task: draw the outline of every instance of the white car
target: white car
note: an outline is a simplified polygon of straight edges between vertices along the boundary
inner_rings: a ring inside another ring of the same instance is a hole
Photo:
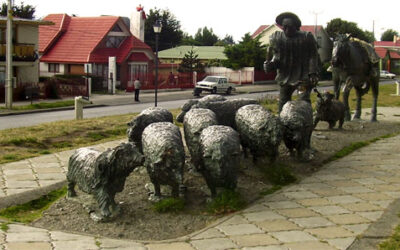
[[[385,70],[381,70],[380,73],[380,77],[383,78],[394,79],[396,75]]]
[[[234,85],[230,83],[228,83],[228,81],[227,77],[221,76],[206,76],[202,81],[198,82],[195,84],[194,95],[197,96],[203,91],[207,91],[213,93],[211,94],[222,93],[231,94],[231,92],[235,90]]]

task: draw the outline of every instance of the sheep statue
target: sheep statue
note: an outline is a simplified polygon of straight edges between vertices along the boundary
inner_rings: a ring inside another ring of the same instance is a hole
[[[137,148],[134,143],[122,143],[116,147],[102,152],[89,148],[81,148],[75,151],[73,155],[69,158],[67,177],[68,188],[67,193],[67,197],[75,197],[76,193],[74,188],[76,184],[84,192],[93,195],[99,207],[100,213],[91,210],[90,214],[91,218],[96,221],[103,221],[114,217],[119,213],[119,209],[114,200],[115,194],[123,190],[126,178],[135,168],[143,164],[144,158]]]
[[[185,141],[191,157],[191,161],[195,168],[198,170],[201,163],[201,159],[202,157],[200,147],[200,135],[203,129],[207,128],[209,126],[213,125],[217,125],[217,119],[215,113],[208,109],[199,108],[195,109],[192,109],[187,112],[184,118],[183,124],[184,128]]]
[[[238,171],[240,163],[240,143],[239,134],[234,130],[231,127],[219,125],[214,125],[206,128],[201,132],[200,139],[202,158],[201,165],[199,170],[203,176],[211,192],[211,197],[215,198],[217,194],[217,188],[221,187],[232,190],[236,188]]]
[[[313,129],[313,117],[311,104],[309,102],[302,100],[296,100],[294,101],[289,101],[284,105],[280,114],[280,119],[282,123],[283,127],[283,139],[286,146],[289,150],[292,156],[293,154],[293,149],[296,149],[297,155],[299,159],[304,160],[310,160],[313,155],[309,154],[305,157],[303,153],[307,150],[309,153],[311,149],[310,141]]]
[[[198,100],[193,100],[195,101],[190,100],[186,103],[182,109],[182,113],[177,116],[181,119],[176,118],[178,122],[182,122],[181,117],[184,117],[185,113],[189,110],[195,108],[203,108],[212,110],[217,116],[218,124],[223,125],[229,126],[235,129],[235,115],[238,109],[245,105],[252,104],[257,104],[257,100],[248,98],[231,99],[227,99],[221,96],[217,95],[213,95],[211,96],[207,96],[202,98]]]
[[[333,129],[333,128],[338,120],[339,122],[338,128],[341,129],[345,118],[345,105],[341,102],[335,99],[333,94],[326,92],[322,94],[316,89],[313,90],[317,93],[316,114],[314,118],[314,128],[316,127],[319,121],[326,121],[329,125],[329,129]]]
[[[129,141],[134,142],[138,147],[141,153],[142,151],[142,134],[144,129],[149,125],[156,122],[173,122],[173,117],[172,113],[168,110],[163,108],[157,107],[151,107],[144,110],[127,124],[130,127],[127,129],[127,133]]]
[[[186,102],[182,107],[181,110],[182,110],[180,114],[176,117],[177,122],[183,123],[185,114],[194,106],[196,108],[198,103],[201,106],[206,106],[207,103],[212,102],[217,102],[224,101],[228,100],[224,97],[220,95],[208,95],[200,99],[191,99]]]
[[[239,133],[243,150],[246,156],[246,149],[249,148],[254,160],[252,161],[257,162],[257,157],[267,156],[271,162],[274,162],[279,153],[278,149],[283,136],[283,129],[279,118],[262,107],[261,105],[252,104],[241,107],[237,112],[235,119],[237,130]]]
[[[144,129],[142,136],[143,153],[145,157],[145,161],[144,164],[149,175],[150,179],[154,186],[154,196],[148,198],[153,201],[159,201],[161,198],[161,194],[160,185],[169,185],[172,189],[172,197],[179,197],[180,184],[183,184],[183,169],[185,160],[184,145],[183,147],[182,137],[179,128],[174,124],[167,122],[158,122],[151,124]]]

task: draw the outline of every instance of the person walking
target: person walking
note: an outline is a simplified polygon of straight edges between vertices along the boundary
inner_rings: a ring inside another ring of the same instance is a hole
[[[136,102],[140,102],[139,99],[139,95],[141,86],[141,82],[140,82],[139,78],[136,78],[135,82],[134,80],[135,95],[134,99]]]
[[[319,57],[317,49],[317,43],[312,33],[300,31],[301,22],[297,15],[289,12],[284,12],[276,17],[276,22],[284,31],[276,31],[270,38],[270,45],[267,54],[267,60],[264,64],[264,68],[266,72],[277,70],[277,75],[275,79],[280,86],[279,105],[279,114],[283,106],[286,102],[291,100],[291,96],[297,88],[300,92],[299,98],[311,103],[310,98],[310,91],[314,88],[318,81],[318,69]]]

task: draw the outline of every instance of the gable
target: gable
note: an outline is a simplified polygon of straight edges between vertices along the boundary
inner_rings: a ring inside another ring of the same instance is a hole
[[[270,26],[268,25],[261,25],[251,36],[251,38],[255,39],[253,38],[255,38],[262,32],[267,28]]]
[[[39,53],[43,53],[51,47],[52,45],[63,32],[65,32],[69,24],[71,17],[66,14],[52,14],[47,16],[42,20],[46,21],[50,21],[54,23],[54,25],[48,26],[40,26],[39,29]]]

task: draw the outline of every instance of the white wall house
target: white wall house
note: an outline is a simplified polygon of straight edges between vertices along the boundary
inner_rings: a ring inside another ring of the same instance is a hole
[[[39,74],[38,45],[38,36],[39,25],[51,25],[51,22],[18,18],[13,18],[13,46],[12,50],[13,58],[13,77],[15,77],[17,84],[30,84],[38,82]],[[4,87],[6,67],[6,39],[7,21],[6,17],[0,17],[0,87]]]

